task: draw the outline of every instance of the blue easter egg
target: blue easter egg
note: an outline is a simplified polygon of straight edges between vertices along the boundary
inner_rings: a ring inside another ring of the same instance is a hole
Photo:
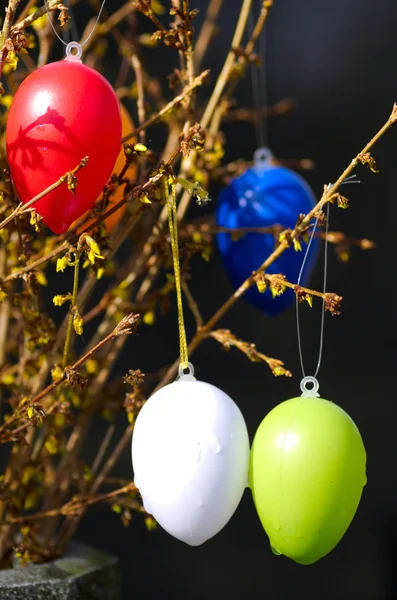
[[[256,227],[267,227],[277,224],[293,229],[300,214],[306,214],[316,205],[316,200],[308,184],[296,173],[284,167],[273,165],[267,159],[264,166],[256,165],[237,178],[226,188],[222,190],[217,203],[216,218],[218,226],[234,229]],[[219,233],[217,237],[218,245],[225,269],[233,285],[237,289],[246,278],[261,265],[274,249],[276,240],[272,234],[249,233],[234,241],[230,233]],[[243,295],[247,300],[270,316],[276,316],[294,302],[295,296],[293,290],[288,289],[280,296],[273,299],[270,289],[261,294],[254,285]],[[267,274],[282,274],[292,283],[296,283],[307,246],[302,242],[302,252],[289,248],[268,267]],[[314,237],[311,245],[300,285],[306,286],[316,263],[320,241]]]

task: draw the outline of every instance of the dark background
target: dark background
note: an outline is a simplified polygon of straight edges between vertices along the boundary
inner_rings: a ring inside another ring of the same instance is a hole
[[[76,537],[119,555],[122,567],[124,600],[153,598],[176,599],[269,597],[273,600],[323,600],[340,599],[383,600],[397,598],[397,504],[395,371],[396,367],[395,265],[397,129],[389,131],[373,151],[381,172],[375,175],[363,168],[357,169],[361,184],[343,189],[351,201],[351,210],[331,210],[331,228],[376,241],[375,251],[354,250],[351,261],[343,265],[330,253],[329,290],[344,296],[343,311],[339,317],[326,316],[325,344],[320,379],[322,396],[339,404],[352,416],[361,431],[368,453],[368,482],[357,514],[344,539],[331,554],[312,566],[300,566],[283,557],[273,555],[256,513],[248,489],[233,519],[221,533],[201,547],[190,548],[160,530],[148,534],[141,518],[136,518],[129,529],[124,529],[117,516],[104,507],[96,507],[87,514]],[[295,98],[297,106],[291,115],[269,121],[270,145],[277,156],[284,158],[314,158],[316,169],[304,175],[320,197],[324,183],[332,182],[387,119],[397,95],[397,4],[395,0],[277,0],[267,25],[267,71],[269,104],[286,97]],[[250,364],[239,352],[223,353],[215,341],[208,341],[193,357],[199,378],[217,385],[234,398],[245,416],[251,437],[267,412],[276,404],[299,393],[300,378],[293,308],[272,321],[241,301],[220,323],[273,357],[282,358],[294,374],[294,379],[274,378],[265,365]],[[139,368],[148,374],[175,358],[177,348],[175,313],[130,341],[116,371],[123,374],[129,368]],[[195,263],[192,288],[207,318],[232,291],[216,254],[210,264]],[[226,0],[221,17],[222,30],[204,64],[212,69],[213,83],[220,70],[232,37],[241,1]],[[224,129],[229,143],[226,161],[241,157],[250,159],[256,144],[252,125],[228,125]],[[301,309],[307,369],[316,363],[320,310]],[[174,67],[174,51],[162,48],[154,53],[151,72],[166,76]],[[249,77],[241,84],[236,98],[244,105],[253,104]],[[117,474],[127,477],[131,474],[130,456],[127,452],[117,468]],[[207,0],[192,0],[191,5],[205,11]],[[92,434],[90,452],[94,449],[100,438],[100,431]],[[321,287],[321,264],[311,285]],[[161,140],[152,132],[151,145],[160,150]],[[107,8],[110,12],[120,3],[108,0]],[[189,335],[194,331],[188,318]]]

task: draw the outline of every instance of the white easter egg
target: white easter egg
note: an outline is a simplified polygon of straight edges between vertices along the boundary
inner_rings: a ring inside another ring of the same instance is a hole
[[[240,410],[231,398],[217,387],[187,376],[159,390],[145,403],[136,420],[132,443],[132,455],[135,483],[141,494],[145,510],[152,515],[165,530],[176,538],[192,546],[200,545],[218,533],[227,523],[235,512],[247,485],[250,449],[247,428]]]

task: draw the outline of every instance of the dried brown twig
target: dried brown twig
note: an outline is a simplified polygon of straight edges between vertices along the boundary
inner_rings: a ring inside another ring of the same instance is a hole
[[[263,362],[267,363],[271,370],[274,376],[284,375],[283,376],[291,377],[292,375],[290,371],[284,368],[284,363],[278,359],[271,358],[258,351],[255,344],[243,341],[230,332],[230,330],[220,329],[211,332],[209,335],[221,344],[225,350],[229,350],[233,346],[242,352],[253,362]]]

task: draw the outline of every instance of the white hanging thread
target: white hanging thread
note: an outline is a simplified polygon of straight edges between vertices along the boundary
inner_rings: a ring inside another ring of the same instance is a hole
[[[303,378],[300,385],[303,397],[319,397],[319,384],[317,378],[320,368],[322,359],[324,336],[325,304],[325,300],[323,297],[321,316],[319,350],[317,363],[315,372],[313,376],[306,376],[304,367],[299,314],[299,300],[296,296],[296,316],[297,336],[300,362]],[[322,292],[324,296],[326,292],[328,262],[327,252],[328,244],[329,218],[329,202],[327,202],[326,211],[325,241],[324,246],[324,264],[323,287]],[[297,282],[298,287],[300,285],[305,266],[321,213],[321,211],[314,223],[305,254],[302,263]],[[344,180],[341,185],[352,183],[360,183],[360,181],[355,179],[356,175],[352,175]],[[329,190],[333,184],[328,184]],[[311,387],[307,387],[309,383]]]
[[[66,48],[66,58],[69,60],[75,60],[80,62],[81,57],[82,53],[82,48],[86,45],[93,35],[98,24],[103,10],[106,2],[106,0],[102,0],[102,3],[96,20],[93,26],[91,31],[85,40],[80,43],[76,41],[73,41],[67,44],[58,33],[56,30],[50,17],[48,17],[50,22],[51,27],[54,33],[59,40]],[[50,12],[48,5],[47,0],[44,0],[44,3],[48,14]],[[75,26],[73,30],[73,35],[78,34]]]
[[[254,64],[251,65],[251,74],[256,126],[255,128],[258,147],[262,147],[267,146],[268,140],[268,136],[267,119],[264,111],[267,105],[266,72],[266,47],[265,26],[259,38],[259,49],[258,54],[261,61],[261,68]],[[248,23],[248,32],[250,39],[254,30],[254,11],[254,6],[250,13]],[[263,2],[259,0],[259,10],[261,9]]]
[[[77,40],[79,36],[78,31],[76,26],[76,22],[73,13],[72,8],[70,5],[69,0],[64,0],[64,4],[67,8],[68,12],[70,16],[70,27],[68,21],[67,26],[62,28],[63,38],[64,42],[67,44],[74,39]]]

